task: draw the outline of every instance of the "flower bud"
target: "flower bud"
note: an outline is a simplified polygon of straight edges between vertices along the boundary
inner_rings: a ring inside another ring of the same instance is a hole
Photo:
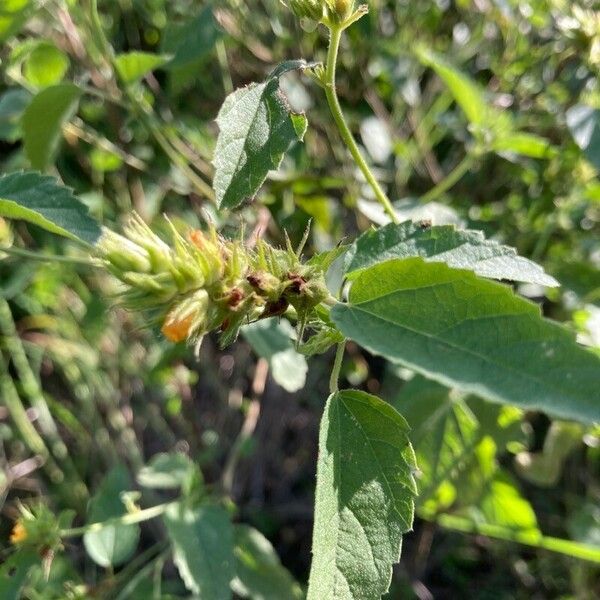
[[[339,22],[343,22],[350,17],[354,9],[355,0],[326,0],[328,7],[328,11],[331,17],[335,20]]]
[[[301,19],[306,18],[318,22],[320,22],[323,17],[323,5],[322,0],[289,0],[289,6],[297,17]]]

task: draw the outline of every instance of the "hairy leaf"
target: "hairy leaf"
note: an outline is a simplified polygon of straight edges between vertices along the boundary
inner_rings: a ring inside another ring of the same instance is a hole
[[[60,141],[63,124],[71,118],[76,111],[78,102],[82,92],[76,85],[65,83],[46,88],[36,95],[25,110],[22,119],[22,126],[25,152],[33,168],[43,171],[52,163]]]
[[[213,600],[227,600],[231,598],[230,584],[234,576],[233,528],[226,510],[216,505],[206,505],[193,509],[180,504],[175,504],[170,507],[165,515],[164,520],[174,551],[174,561],[188,590],[202,598]]]
[[[513,404],[529,409],[540,409],[556,415],[583,421],[600,421],[600,389],[598,385],[600,358],[577,344],[572,334],[562,326],[542,318],[538,306],[516,296],[511,289],[498,283],[479,279],[471,272],[452,269],[441,263],[427,263],[418,257],[402,260],[394,260],[369,268],[358,276],[351,289],[348,304],[339,304],[332,309],[330,316],[341,332],[364,347],[440,382],[497,402]]]
[[[304,68],[308,65],[303,61],[292,61],[281,65],[270,75],[266,82],[259,84],[254,83],[231,94],[224,103],[217,119],[220,130],[214,160],[216,170],[214,184],[218,205],[223,208],[234,208],[245,200],[254,197],[266,178],[269,171],[279,167],[285,153],[295,141],[302,140],[307,128],[307,121],[304,115],[294,114],[289,107],[286,99],[279,87],[279,76],[290,70]]]
[[[450,267],[472,270],[478,275],[488,278],[532,283],[552,287],[560,285],[555,279],[545,273],[542,267],[527,259],[519,256],[514,249],[486,239],[481,232],[469,230],[458,230],[453,226],[431,226],[406,222],[399,225],[390,224],[378,229],[368,231],[356,240],[346,258],[346,275],[356,276],[358,272],[377,263],[396,258],[420,257],[433,262],[444,262]]]
[[[301,588],[288,571],[282,566],[275,550],[269,541],[257,530],[245,525],[237,525],[234,530],[235,540],[235,577],[232,582],[232,589],[238,596],[255,600],[300,600],[303,596]]]
[[[307,600],[334,599],[339,600],[378,599],[386,592],[390,584],[393,564],[399,561],[402,535],[412,527],[416,486],[413,476],[416,466],[413,450],[407,437],[408,427],[405,420],[390,405],[375,397],[359,391],[342,391],[329,397],[321,425],[313,544],[313,559]]]
[[[19,172],[10,174],[0,178],[0,216],[15,219],[23,219],[56,234],[64,236],[74,240],[81,240],[90,244],[94,243],[101,233],[100,228],[94,219],[89,216],[87,207],[75,198],[71,189],[61,185],[52,177],[33,172]]]

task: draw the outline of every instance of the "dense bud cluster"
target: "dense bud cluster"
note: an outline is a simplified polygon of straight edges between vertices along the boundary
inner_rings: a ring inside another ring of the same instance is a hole
[[[106,229],[97,246],[98,255],[110,272],[125,285],[121,300],[127,309],[148,311],[153,322],[160,324],[163,334],[172,341],[199,342],[206,333],[220,329],[223,344],[233,341],[243,323],[288,312],[302,322],[306,320],[315,307],[329,296],[321,270],[301,263],[298,256],[289,245],[286,250],[276,249],[259,239],[255,250],[250,250],[240,241],[226,240],[213,229],[206,233],[193,229],[182,235],[170,222],[171,240],[168,245],[150,229],[139,216],[134,215],[124,230],[124,236]]]

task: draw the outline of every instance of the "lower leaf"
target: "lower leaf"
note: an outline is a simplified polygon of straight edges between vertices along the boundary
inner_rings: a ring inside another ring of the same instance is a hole
[[[417,492],[414,477],[416,466],[415,456],[407,436],[408,426],[403,417],[389,405],[376,397],[357,391],[343,391],[332,395],[328,400],[322,421],[320,434],[312,565],[307,600],[376,600],[387,591],[391,580],[393,564],[399,561],[403,533],[411,530],[414,516],[414,499]]]

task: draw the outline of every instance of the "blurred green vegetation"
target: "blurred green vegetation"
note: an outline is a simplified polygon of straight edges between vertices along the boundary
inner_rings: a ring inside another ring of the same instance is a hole
[[[120,510],[97,506],[110,472],[116,491],[141,489],[147,506],[171,499],[172,490],[142,483],[151,458],[162,452],[186,454],[198,468],[206,487],[226,487],[235,521],[256,527],[273,544],[284,566],[305,586],[309,567],[318,424],[326,396],[331,353],[306,360],[293,351],[280,331],[250,331],[222,353],[215,339],[205,339],[196,360],[188,347],[171,345],[138,317],[114,307],[115,281],[79,263],[79,249],[23,222],[0,220],[0,312],[0,456],[1,560],[10,567],[9,536],[21,502],[40,500],[56,515],[70,510],[78,526],[95,510],[112,517]],[[307,76],[289,73],[281,83],[294,109],[306,111],[310,125],[304,145],[296,145],[253,203],[234,213],[217,213],[212,200],[212,156],[217,130],[214,120],[224,99],[235,88],[264,79],[276,63],[289,59],[324,60],[326,44],[323,30],[303,31],[279,0],[224,0],[213,5],[189,0],[99,0],[99,24],[90,16],[94,1],[10,0],[0,3],[0,169],[3,174],[32,167],[52,174],[74,189],[100,223],[118,230],[133,210],[161,228],[161,213],[197,228],[212,219],[225,234],[235,234],[241,225],[283,246],[286,230],[295,244],[313,219],[307,254],[328,249],[385,219],[349,158],[333,125],[321,88]],[[600,12],[595,2],[551,0],[370,0],[370,14],[349,30],[340,54],[339,92],[348,120],[402,218],[475,228],[542,265],[563,284],[558,290],[522,284],[517,288],[595,349],[600,348]],[[408,417],[422,472],[418,520],[395,573],[389,598],[592,598],[600,596],[600,567],[579,558],[568,540],[600,548],[600,430],[548,419],[545,415],[492,406],[399,370],[350,344],[342,373],[349,384],[382,395]],[[47,583],[40,568],[22,593],[30,599],[186,597],[186,589],[165,549],[165,530],[150,520],[108,566],[77,537],[52,562]],[[23,251],[62,256],[63,263],[34,260],[18,255]],[[234,591],[244,598],[250,593],[241,584]],[[118,78],[110,65],[116,55]]]

